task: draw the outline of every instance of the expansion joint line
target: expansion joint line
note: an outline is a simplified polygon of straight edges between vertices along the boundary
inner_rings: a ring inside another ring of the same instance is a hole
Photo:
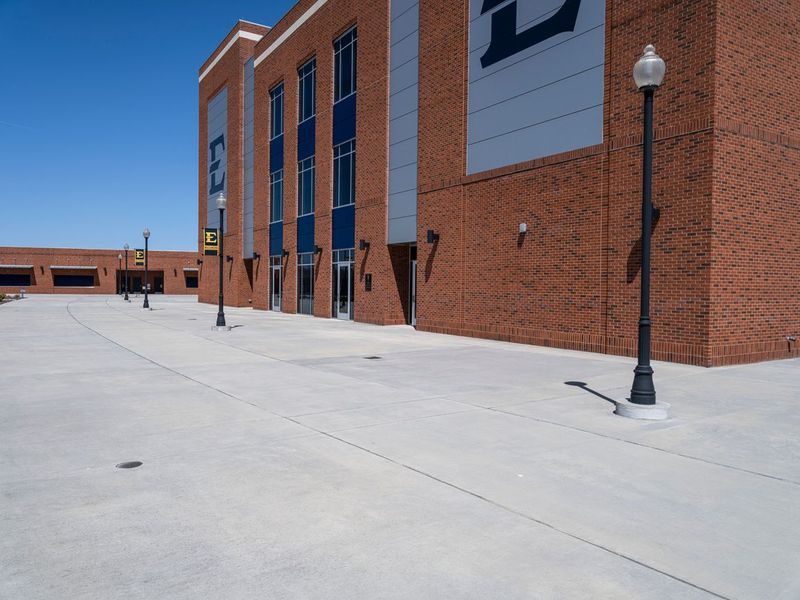
[[[150,363],[182,378],[217,392],[227,397],[260,410],[266,413],[297,425],[303,428],[361,451],[396,466],[409,471],[488,504],[498,509],[549,529],[577,541],[581,542],[698,590],[722,600],[734,600],[674,575],[606,546],[565,530],[545,521],[517,510],[422,470],[355,443],[301,422],[294,418],[276,413],[209,384],[202,382],[130,349],[116,341],[106,336],[82,321],[70,310],[71,305],[77,301],[72,301],[67,304],[67,312],[76,323],[108,342]]]

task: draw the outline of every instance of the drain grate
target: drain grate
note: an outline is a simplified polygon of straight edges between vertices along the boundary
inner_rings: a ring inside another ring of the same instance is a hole
[[[140,461],[127,461],[129,462],[124,462],[116,464],[116,468],[123,469],[130,469],[140,467],[143,463]]]
[[[378,360],[383,358],[379,356],[378,356],[366,356],[365,359],[370,360]]]

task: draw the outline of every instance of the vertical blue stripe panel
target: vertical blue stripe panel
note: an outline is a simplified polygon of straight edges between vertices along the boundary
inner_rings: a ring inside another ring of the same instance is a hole
[[[314,214],[302,216],[297,218],[297,253],[306,253],[314,251]]]
[[[269,150],[270,154],[270,173],[272,173],[283,168],[284,166],[284,137],[282,133],[281,135],[269,141],[271,142]]]
[[[278,221],[280,222],[271,223],[269,227],[269,250],[270,256],[278,256],[282,254],[283,246],[283,221]]]
[[[354,138],[356,134],[356,94],[352,94],[333,105],[333,146]]]
[[[254,160],[254,59],[250,58],[244,65],[244,91],[243,114],[243,207],[242,234],[242,248],[243,258],[252,258],[254,249],[253,239],[254,231],[254,176],[253,172]]]
[[[298,139],[297,143],[298,161],[303,160],[315,154],[315,117],[312,117],[303,122],[298,125]]]
[[[332,250],[355,248],[355,205],[354,204],[333,209],[332,214]]]

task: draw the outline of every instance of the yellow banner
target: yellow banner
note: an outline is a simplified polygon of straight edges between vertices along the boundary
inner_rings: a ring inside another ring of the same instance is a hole
[[[219,254],[219,236],[218,229],[214,228],[204,228],[204,242],[203,246],[204,250],[204,255],[209,256],[215,256]]]
[[[144,266],[145,262],[145,249],[135,249],[134,252],[135,263],[134,261],[135,266]]]

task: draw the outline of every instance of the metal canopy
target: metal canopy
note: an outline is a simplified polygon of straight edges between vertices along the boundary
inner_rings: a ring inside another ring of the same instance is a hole
[[[50,265],[50,270],[97,270],[98,266],[87,266],[65,265]]]

